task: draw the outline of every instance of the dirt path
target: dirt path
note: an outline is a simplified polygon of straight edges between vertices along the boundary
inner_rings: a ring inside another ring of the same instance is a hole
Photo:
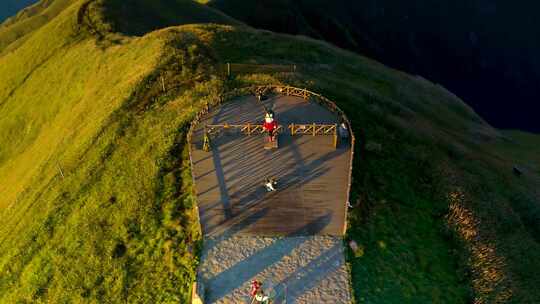
[[[343,243],[341,237],[321,236],[270,237],[238,235],[233,235],[207,239],[202,257],[202,263],[199,269],[198,280],[205,290],[206,303],[251,303],[248,293],[251,280],[256,279],[263,281],[264,286],[275,291],[275,303],[351,303],[351,297],[349,283],[349,274],[345,263],[343,251]]]

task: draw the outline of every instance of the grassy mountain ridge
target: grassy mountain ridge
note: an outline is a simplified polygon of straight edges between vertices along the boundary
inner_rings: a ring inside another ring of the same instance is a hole
[[[360,303],[462,303],[473,299],[481,303],[503,302],[534,303],[538,298],[538,241],[534,237],[539,225],[537,152],[523,153],[525,147],[534,147],[534,136],[501,133],[488,125],[458,98],[444,88],[319,41],[251,29],[191,2],[132,2],[155,17],[151,24],[122,20],[122,2],[115,0],[75,1],[43,25],[28,33],[16,48],[0,56],[0,214],[0,303],[29,302],[186,302],[194,275],[200,236],[193,207],[185,146],[186,127],[200,106],[224,90],[253,84],[282,83],[308,88],[335,100],[351,119],[359,141],[355,163],[349,238],[364,246],[364,257],[350,257],[356,301]],[[297,63],[301,73],[295,74],[245,74],[226,81],[220,77],[216,67],[223,62],[256,63]],[[197,9],[197,22],[226,24],[193,24],[182,15]],[[517,162],[526,172],[519,178],[513,175],[511,168]],[[167,5],[176,8],[159,15]],[[161,76],[167,89],[163,93]]]
[[[146,109],[158,96],[161,103],[177,95],[173,89],[169,97],[158,90],[156,78],[160,74],[168,78],[181,59],[188,64],[199,51],[185,48],[197,46],[195,37],[169,36],[165,33],[156,33],[137,39],[110,34],[115,43],[107,45],[90,34],[93,30],[78,22],[77,16],[84,3],[76,3],[31,34],[28,39],[14,51],[2,57],[0,67],[2,77],[0,135],[2,149],[0,197],[2,209],[0,303],[48,301],[53,302],[94,300],[101,301],[181,301],[186,297],[193,274],[193,243],[198,237],[189,191],[182,191],[190,182],[185,176],[189,170],[181,161],[186,123],[193,112],[184,110],[185,101],[195,102],[200,96],[189,96],[190,92],[205,91],[205,87],[183,92],[186,96],[157,109]],[[190,79],[206,61],[198,60],[188,68],[183,66],[179,77],[190,81],[174,90],[194,87]],[[95,13],[100,11],[99,2],[95,7],[86,7]],[[205,75],[199,75],[200,82],[207,81]]]

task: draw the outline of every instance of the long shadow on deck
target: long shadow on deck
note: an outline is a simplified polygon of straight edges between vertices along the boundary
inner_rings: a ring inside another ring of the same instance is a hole
[[[285,135],[282,138],[282,146],[279,150],[271,152],[275,155],[272,159],[280,159],[283,154],[289,154],[296,163],[295,168],[284,167],[270,173],[270,176],[279,176],[279,190],[275,193],[267,193],[262,186],[264,176],[260,176],[260,180],[254,180],[248,181],[253,172],[261,172],[260,168],[264,167],[264,163],[250,163],[242,165],[242,154],[237,152],[244,148],[232,147],[221,150],[217,147],[213,149],[215,173],[219,182],[219,187],[221,195],[221,200],[209,205],[201,206],[200,211],[205,214],[201,219],[206,235],[214,235],[219,234],[221,229],[226,229],[227,223],[234,223],[238,218],[249,216],[250,208],[272,208],[264,201],[274,196],[294,188],[296,192],[301,192],[302,186],[318,178],[328,172],[329,161],[347,152],[347,149],[337,149],[305,163],[304,159],[309,157],[303,157],[299,150],[299,146],[293,140],[291,136]],[[233,159],[228,159],[227,162],[238,163],[229,175],[225,176],[221,158],[224,154],[234,155]],[[223,220],[212,225],[206,224],[211,222],[209,216],[215,216],[213,212],[219,212],[218,205],[223,205],[223,212],[225,216]],[[212,190],[215,186],[197,194],[201,196]],[[312,231],[313,236],[318,232]],[[230,203],[232,198],[235,204]],[[230,187],[233,183],[236,187]]]

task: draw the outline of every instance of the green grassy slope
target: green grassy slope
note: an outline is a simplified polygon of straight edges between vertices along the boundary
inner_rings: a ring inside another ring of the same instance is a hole
[[[537,172],[540,172],[540,155],[538,152],[538,147],[540,147],[540,135],[514,130],[506,130],[502,132],[506,137],[506,141],[494,143],[495,149],[505,151],[516,165],[524,167],[524,169],[530,169]]]
[[[358,303],[464,303],[474,298],[479,303],[507,302],[526,303],[540,300],[536,287],[539,283],[538,236],[539,211],[537,194],[539,173],[533,171],[516,178],[511,170],[515,155],[523,148],[490,127],[451,93],[420,78],[411,77],[370,60],[309,39],[256,31],[236,25],[186,25],[150,32],[160,26],[196,22],[237,23],[189,1],[133,1],[134,5],[153,16],[152,22],[121,20],[122,0],[100,0],[85,6],[78,0],[30,34],[15,49],[0,56],[0,274],[0,303],[33,302],[141,302],[186,302],[196,263],[200,236],[190,190],[190,173],[186,163],[185,134],[189,121],[204,102],[217,97],[222,90],[253,84],[285,83],[317,91],[338,102],[351,119],[359,140],[354,170],[353,201],[348,239],[354,239],[365,248],[363,257],[350,257],[355,295]],[[239,75],[230,81],[219,78],[218,64],[226,62],[297,63],[300,71],[297,75],[279,74]],[[535,153],[522,154],[533,162]],[[167,5],[176,9],[160,14]],[[166,92],[162,91],[161,79],[165,82]]]
[[[139,39],[110,35],[117,42],[110,44],[87,33],[96,31],[79,22],[77,18],[82,2],[76,3],[37,30],[16,50],[0,58],[0,143],[0,215],[2,222],[0,229],[0,303],[47,301],[54,304],[67,301],[130,302],[176,302],[185,300],[193,273],[198,235],[192,199],[184,188],[189,187],[189,171],[183,160],[186,125],[195,109],[187,106],[187,102],[196,102],[208,93],[204,83],[211,82],[209,58],[201,58],[196,37],[155,33]],[[89,18],[98,17],[102,7],[99,2],[87,9]],[[162,93],[156,79],[162,75],[169,89],[167,94]],[[92,25],[101,23],[96,18]]]

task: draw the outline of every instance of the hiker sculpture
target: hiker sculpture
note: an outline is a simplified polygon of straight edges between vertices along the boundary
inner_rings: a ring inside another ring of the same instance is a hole
[[[275,119],[275,115],[273,111],[269,110],[268,110],[265,115],[265,119],[263,125],[263,127],[264,131],[268,133],[265,144],[265,149],[274,149],[278,147],[277,133],[278,125],[277,121]]]

